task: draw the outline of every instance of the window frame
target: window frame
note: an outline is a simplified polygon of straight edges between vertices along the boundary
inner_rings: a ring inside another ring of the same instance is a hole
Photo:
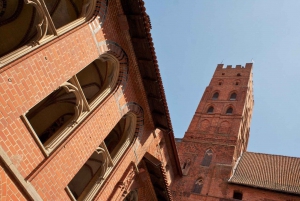
[[[111,61],[112,68],[114,68],[113,82],[109,90],[106,89],[101,93],[92,101],[93,105],[89,105],[82,90],[79,82],[76,76],[76,74],[69,79],[68,82],[64,82],[60,87],[68,83],[68,85],[77,88],[76,95],[76,100],[80,102],[79,104],[82,108],[82,112],[78,116],[73,124],[69,126],[60,127],[53,135],[50,141],[50,138],[43,144],[34,129],[30,122],[26,116],[28,111],[20,116],[23,122],[31,134],[33,138],[41,150],[45,157],[49,157],[54,150],[69,136],[74,132],[79,124],[95,109],[106,99],[110,96],[115,89],[119,87],[118,81],[120,74],[120,64],[118,60],[113,56],[108,54],[104,54],[97,58],[104,62],[107,61]],[[28,110],[32,109],[42,101],[46,99],[46,98],[54,92],[52,92],[49,94]],[[82,70],[90,65],[85,66]]]
[[[93,200],[97,193],[101,188],[103,185],[107,180],[107,179],[112,173],[117,165],[121,160],[121,158],[128,150],[134,143],[137,137],[136,134],[136,129],[138,126],[137,121],[138,123],[138,117],[135,113],[131,112],[127,112],[122,118],[126,116],[128,116],[125,118],[130,118],[130,129],[126,129],[127,135],[124,136],[126,140],[120,145],[122,146],[116,146],[115,149],[117,149],[117,155],[116,153],[113,159],[109,152],[103,139],[99,147],[105,149],[106,153],[106,155],[109,159],[109,165],[104,173],[102,177],[102,180],[98,182],[95,182],[95,179],[96,175],[94,175],[77,200],[76,199],[68,186],[71,181],[77,174],[80,170],[81,168],[78,170],[74,177],[73,177],[65,188],[66,191],[70,198],[74,201],[81,200]],[[119,123],[121,119],[120,119],[116,125],[115,126]]]
[[[30,40],[30,42],[0,57],[0,69],[7,64],[34,50],[39,48],[49,42],[55,39],[71,30],[86,22],[87,22],[93,18],[97,3],[97,0],[83,0],[83,5],[82,7],[86,6],[86,10],[85,13],[81,13],[81,15],[75,20],[57,29],[55,27],[52,19],[47,8],[44,0],[31,0],[28,4],[34,7],[34,8],[38,14],[37,20],[39,25],[41,22],[41,26],[38,30],[40,37],[34,40]],[[47,32],[50,32],[50,35],[47,35]]]

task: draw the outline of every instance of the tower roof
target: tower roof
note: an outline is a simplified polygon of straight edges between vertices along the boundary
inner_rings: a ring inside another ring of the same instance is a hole
[[[236,165],[232,176],[229,180],[230,183],[240,184],[272,190],[285,192],[287,193],[300,194],[300,158],[284,156],[276,155],[265,154],[259,153],[245,152],[240,158]]]

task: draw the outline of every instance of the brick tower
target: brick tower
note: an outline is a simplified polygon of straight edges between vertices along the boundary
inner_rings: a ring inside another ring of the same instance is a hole
[[[247,63],[245,67],[238,64],[235,68],[229,65],[225,69],[222,63],[218,65],[209,85],[206,89],[185,135],[183,139],[178,141],[177,143],[182,170],[184,176],[179,180],[175,181],[172,187],[174,198],[176,200],[217,200],[224,198],[232,197],[233,192],[228,187],[227,182],[231,175],[235,163],[243,152],[246,151],[249,137],[250,126],[253,104],[252,63]]]

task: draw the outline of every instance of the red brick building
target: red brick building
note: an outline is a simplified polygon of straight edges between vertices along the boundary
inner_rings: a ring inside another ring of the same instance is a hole
[[[0,94],[0,132],[1,174],[0,196],[1,200],[125,200],[171,200],[171,195],[169,187],[174,177],[181,174],[181,170],[164,92],[150,32],[151,27],[150,20],[145,11],[143,1],[135,0],[92,0],[48,1],[40,0],[26,1],[22,0],[14,1],[0,0]]]
[[[185,200],[228,201],[226,200],[273,201],[286,200],[293,201],[300,200],[300,158],[256,153],[246,152],[249,138],[251,117],[254,103],[253,96],[252,63],[248,63],[244,66],[238,65],[234,68],[231,66],[224,67],[223,63],[218,65],[209,85],[206,89],[188,129],[183,139],[177,139],[178,152],[180,157],[183,176],[174,180],[172,187],[172,192],[174,200]]]
[[[251,64],[234,68],[218,66],[214,76],[201,101],[185,137],[176,146],[172,126],[150,32],[151,24],[142,0],[48,0],[20,0],[14,1],[0,0],[0,170],[0,200],[160,200],[230,200],[234,199],[251,200],[299,200],[299,159],[295,158],[245,152],[247,147],[253,103]]]

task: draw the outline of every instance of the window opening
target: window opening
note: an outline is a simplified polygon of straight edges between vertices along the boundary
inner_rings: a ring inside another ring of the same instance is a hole
[[[235,191],[234,190],[233,197],[233,198],[238,200],[242,200],[243,194],[241,192]]]
[[[226,114],[232,114],[233,112],[233,111],[232,107],[229,107],[226,112]]]
[[[219,96],[219,93],[217,92],[215,93],[214,94],[212,99],[214,100],[217,100]]]
[[[212,106],[210,106],[207,111],[208,115],[209,114],[213,113],[214,109]]]
[[[236,93],[232,93],[230,97],[230,100],[236,100],[237,94]]]
[[[239,74],[238,72],[237,76],[241,76],[240,72]]]
[[[212,158],[213,154],[212,150],[208,149],[210,150],[207,150],[201,164],[201,166],[206,166],[206,167],[210,166],[210,165]]]
[[[200,178],[196,180],[194,184],[192,192],[195,193],[200,194],[203,186],[203,180],[204,179]]]

